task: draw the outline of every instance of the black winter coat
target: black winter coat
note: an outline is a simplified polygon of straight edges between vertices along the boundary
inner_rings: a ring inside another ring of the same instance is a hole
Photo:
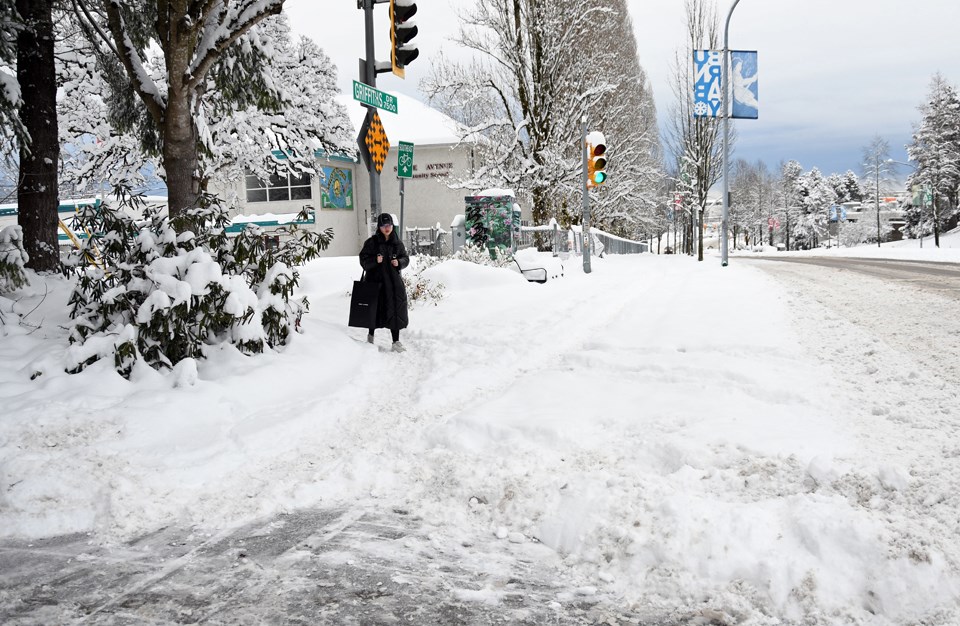
[[[396,232],[392,232],[389,239],[385,238],[379,229],[376,234],[365,241],[359,255],[360,264],[366,273],[365,282],[381,283],[378,305],[376,328],[390,328],[403,329],[408,326],[407,296],[400,272],[409,265],[409,257],[402,242],[397,237]],[[377,264],[377,255],[383,255],[383,263]],[[398,267],[394,267],[391,262],[394,257],[398,262]]]

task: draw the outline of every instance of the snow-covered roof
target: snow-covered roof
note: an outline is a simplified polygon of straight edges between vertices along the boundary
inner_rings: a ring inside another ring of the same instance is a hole
[[[380,118],[390,143],[395,146],[401,141],[414,143],[416,145],[440,145],[455,144],[459,142],[458,123],[448,116],[411,97],[398,93],[390,93],[397,98],[398,114],[380,110]],[[352,125],[357,133],[362,125],[367,109],[349,95],[342,95],[337,97],[347,108]]]

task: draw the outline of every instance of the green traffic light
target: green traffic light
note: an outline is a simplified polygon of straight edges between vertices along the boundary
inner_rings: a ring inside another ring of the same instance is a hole
[[[596,171],[594,174],[594,181],[596,184],[600,184],[604,183],[607,177],[606,173],[602,171]]]

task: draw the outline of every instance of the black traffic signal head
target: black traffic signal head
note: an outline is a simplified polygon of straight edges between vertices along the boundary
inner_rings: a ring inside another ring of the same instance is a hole
[[[411,0],[390,0],[391,46],[391,64],[393,73],[402,78],[406,75],[403,69],[420,55],[418,49],[409,43],[418,33],[417,25],[408,22],[417,13],[417,5]]]

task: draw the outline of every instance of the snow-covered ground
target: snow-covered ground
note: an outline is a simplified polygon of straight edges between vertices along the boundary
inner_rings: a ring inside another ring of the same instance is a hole
[[[940,247],[936,247],[932,236],[924,237],[922,241],[918,239],[909,239],[893,242],[886,242],[878,246],[874,243],[840,247],[822,247],[810,250],[778,252],[773,246],[763,246],[763,254],[777,254],[787,256],[825,256],[892,259],[903,260],[919,260],[937,262],[960,262],[960,228],[940,235]],[[731,257],[740,254],[754,254],[746,251],[731,251]]]
[[[595,259],[589,276],[570,258],[563,278],[531,284],[512,271],[447,260],[423,275],[446,286],[443,300],[413,308],[403,354],[386,352],[387,332],[368,346],[363,330],[346,328],[348,291],[359,270],[356,258],[321,258],[302,270],[302,286],[312,305],[301,335],[281,353],[249,358],[227,348],[213,350],[194,378],[189,367],[167,375],[140,369],[128,382],[100,363],[75,376],[63,373],[67,289],[63,280],[40,281],[11,301],[0,301],[7,323],[0,327],[0,537],[37,537],[85,530],[107,543],[172,523],[218,530],[281,511],[320,506],[410,510],[434,528],[432,540],[469,546],[479,536],[509,543],[539,541],[563,556],[568,577],[634,604],[698,616],[702,623],[749,624],[960,624],[960,431],[956,422],[955,385],[937,367],[937,354],[921,359],[896,338],[904,314],[919,328],[959,338],[955,301],[897,286],[885,310],[873,279],[854,277],[818,284],[814,268],[776,264],[697,262],[687,257],[644,255]],[[478,588],[477,602],[497,602],[497,593]],[[11,323],[10,307],[27,316],[22,324]]]

